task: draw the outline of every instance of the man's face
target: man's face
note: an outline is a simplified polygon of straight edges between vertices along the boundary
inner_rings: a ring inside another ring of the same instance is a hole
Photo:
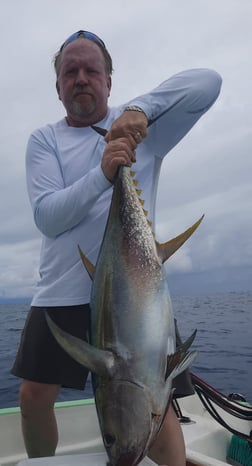
[[[111,87],[111,78],[107,75],[105,67],[105,60],[101,50],[95,43],[87,39],[79,38],[65,47],[62,52],[56,86],[59,97],[67,111],[67,118],[69,126],[88,126],[95,123],[104,118],[107,112],[107,102]]]

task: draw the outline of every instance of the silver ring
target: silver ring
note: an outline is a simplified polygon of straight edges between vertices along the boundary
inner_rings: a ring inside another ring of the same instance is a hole
[[[141,142],[142,138],[142,136],[140,132],[138,131],[135,135],[135,139],[137,143]]]

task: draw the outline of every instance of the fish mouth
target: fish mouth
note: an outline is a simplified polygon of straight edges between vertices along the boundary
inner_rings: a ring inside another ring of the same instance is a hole
[[[115,465],[113,463],[109,462],[109,465],[112,466],[137,466],[143,458],[143,455],[140,455],[136,458],[134,454],[128,453],[124,453],[126,454],[121,455],[116,462]]]
[[[137,466],[146,456],[148,452],[151,438],[151,434],[149,437],[144,448],[140,453],[135,450],[137,449],[128,450],[122,449],[119,454],[114,456],[111,450],[114,445],[116,440],[115,437],[109,434],[104,434],[103,439],[104,445],[108,455],[109,459],[106,466]]]

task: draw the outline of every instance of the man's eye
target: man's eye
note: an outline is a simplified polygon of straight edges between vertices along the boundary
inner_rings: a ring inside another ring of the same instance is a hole
[[[77,69],[75,68],[70,68],[66,70],[65,74],[68,75],[75,75],[77,73]]]
[[[89,74],[96,74],[99,72],[97,70],[93,68],[90,68],[87,70]]]

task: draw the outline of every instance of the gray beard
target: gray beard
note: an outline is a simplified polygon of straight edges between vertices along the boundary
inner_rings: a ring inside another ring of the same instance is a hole
[[[73,102],[71,107],[71,111],[73,115],[83,118],[87,117],[95,111],[96,105],[94,101],[88,106],[83,106],[77,102]]]

